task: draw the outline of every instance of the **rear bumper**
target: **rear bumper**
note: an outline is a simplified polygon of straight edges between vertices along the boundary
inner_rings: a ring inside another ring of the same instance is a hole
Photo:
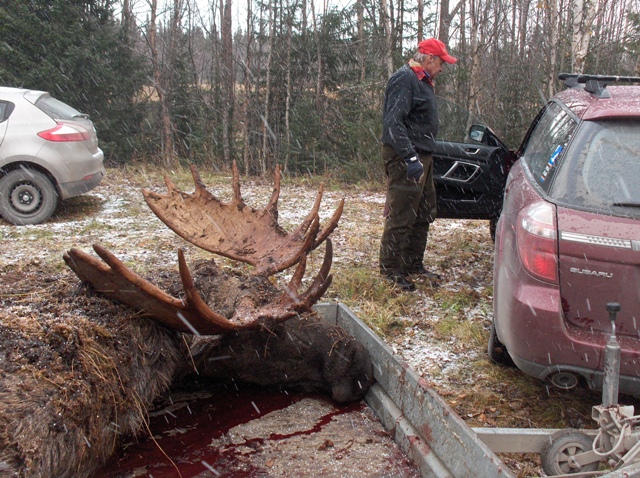
[[[86,176],[78,181],[63,183],[59,184],[61,198],[64,199],[81,195],[95,188],[102,180],[105,174],[105,170],[103,166],[98,172]]]
[[[604,372],[601,370],[595,370],[569,364],[555,364],[552,366],[547,366],[537,363],[529,361],[510,352],[511,358],[518,368],[528,375],[541,379],[543,379],[559,371],[570,372],[583,377],[591,390],[603,390]],[[640,397],[640,378],[636,376],[620,375],[619,380],[619,392],[637,397]]]
[[[530,278],[530,282],[508,281],[506,287],[501,288],[496,297],[499,302],[494,310],[494,319],[499,340],[504,344],[517,367],[528,375],[541,379],[561,371],[574,373],[583,377],[592,390],[602,390],[604,375],[604,350],[610,334],[576,326],[565,321],[561,306],[561,298],[557,287]],[[631,337],[618,335],[618,339],[621,349],[620,384],[620,392],[640,397],[640,377],[638,373],[640,362],[640,340]]]

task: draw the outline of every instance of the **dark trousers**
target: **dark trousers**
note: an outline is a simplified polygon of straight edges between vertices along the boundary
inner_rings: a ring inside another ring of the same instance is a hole
[[[431,154],[418,156],[424,167],[425,173],[419,181],[408,179],[406,173],[406,165],[403,159],[398,156],[390,146],[382,146],[382,152],[388,184],[385,211],[384,231],[381,239],[379,259],[380,273],[394,275],[404,275],[409,274],[422,266],[427,240],[430,223],[434,221],[436,216],[436,194],[433,179],[433,158]]]

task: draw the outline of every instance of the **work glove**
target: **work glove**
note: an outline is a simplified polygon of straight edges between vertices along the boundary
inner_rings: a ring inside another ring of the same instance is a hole
[[[420,179],[424,172],[424,168],[421,162],[417,156],[414,156],[409,158],[405,158],[404,161],[406,163],[407,171],[407,178],[417,181]]]

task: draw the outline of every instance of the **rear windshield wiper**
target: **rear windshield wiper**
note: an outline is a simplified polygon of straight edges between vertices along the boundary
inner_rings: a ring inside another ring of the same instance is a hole
[[[73,116],[72,118],[78,118],[89,119],[89,115],[87,114],[82,113],[74,115]]]
[[[612,204],[612,206],[619,207],[633,207],[640,208],[640,203],[636,202],[616,202]]]

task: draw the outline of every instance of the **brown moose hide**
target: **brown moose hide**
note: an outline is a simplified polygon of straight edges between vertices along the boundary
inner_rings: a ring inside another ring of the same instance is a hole
[[[0,310],[0,477],[23,476],[81,477],[90,475],[115,452],[122,436],[146,433],[147,409],[175,383],[183,383],[194,375],[232,379],[266,385],[282,385],[329,392],[338,401],[356,400],[364,396],[372,381],[371,363],[365,349],[338,327],[329,325],[312,312],[276,325],[269,330],[245,330],[219,336],[197,336],[182,334],[135,314],[131,309],[95,294],[91,289],[79,284],[75,276],[67,272],[50,277],[31,269],[19,277],[2,277],[0,286],[12,288],[16,302],[28,300],[22,308],[9,304],[12,316]],[[267,280],[254,277],[244,282],[239,275],[229,275],[207,262],[195,266],[194,280],[208,301],[217,301],[216,309],[231,314],[236,302],[250,296],[263,301],[280,292]],[[153,279],[169,290],[179,290],[181,286],[177,273],[162,271]]]
[[[250,275],[222,271],[212,259],[195,265],[192,275],[182,251],[178,252],[179,272],[157,270],[152,277],[142,278],[103,247],[94,245],[97,257],[73,248],[63,258],[72,271],[49,275],[30,265],[18,274],[0,276],[0,287],[13,293],[5,296],[0,313],[0,477],[87,477],[116,451],[122,436],[146,433],[147,411],[174,383],[182,382],[194,375],[246,381],[263,385],[282,385],[329,392],[339,402],[361,399],[373,382],[372,364],[365,348],[339,328],[323,322],[311,308],[331,284],[330,270],[332,253],[329,237],[342,212],[342,202],[326,226],[320,227],[318,216],[321,192],[310,214],[294,233],[288,234],[277,224],[278,169],[274,194],[264,210],[249,209],[241,198],[237,168],[234,164],[234,200],[224,204],[207,191],[194,168],[195,194],[180,193],[167,179],[168,194],[145,192],[145,197],[155,213],[180,236],[209,251],[250,264],[254,269]],[[326,246],[322,267],[306,288],[302,288],[308,253],[324,242]],[[280,290],[269,277],[294,265],[296,269],[288,284]],[[250,223],[260,221],[258,230],[236,223],[244,218]],[[225,230],[217,226],[230,218],[233,226]],[[264,237],[242,237],[259,231]]]

